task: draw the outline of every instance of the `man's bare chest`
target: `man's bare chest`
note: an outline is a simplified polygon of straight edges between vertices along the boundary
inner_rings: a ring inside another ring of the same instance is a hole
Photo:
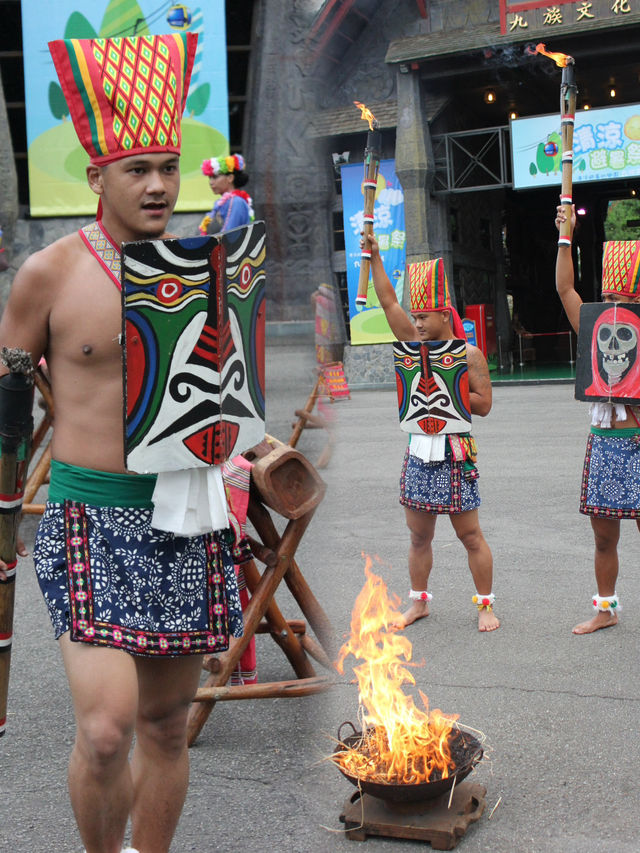
[[[53,353],[64,354],[67,358],[96,361],[120,361],[121,353],[119,338],[122,323],[120,293],[114,284],[104,274],[95,272],[92,276],[72,276],[59,290],[49,316],[49,348]]]

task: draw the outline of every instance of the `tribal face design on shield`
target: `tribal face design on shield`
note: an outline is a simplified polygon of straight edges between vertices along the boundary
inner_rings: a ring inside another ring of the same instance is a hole
[[[455,433],[469,431],[471,418],[465,341],[457,340],[441,342],[394,342],[394,357],[399,410],[400,426],[406,432],[421,434]]]
[[[264,223],[257,223],[216,236],[126,244],[123,248],[123,315],[125,350],[125,454],[127,469],[138,472],[159,472],[221,464],[224,460],[257,444],[264,436]]]

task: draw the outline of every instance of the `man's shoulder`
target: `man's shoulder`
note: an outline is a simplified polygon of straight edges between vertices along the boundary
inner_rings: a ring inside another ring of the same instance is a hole
[[[60,286],[73,275],[73,270],[82,263],[82,257],[86,250],[77,233],[64,236],[53,243],[31,254],[24,262],[18,271],[13,281],[12,290],[16,295],[23,294],[25,298],[40,298],[46,293],[51,295],[59,290]]]
[[[477,366],[487,366],[487,361],[481,349],[475,345],[467,342],[466,346],[467,354],[467,360],[470,365]]]
[[[60,275],[61,269],[68,269],[68,264],[73,261],[74,257],[79,257],[83,251],[83,244],[77,232],[64,236],[45,247],[31,254],[22,265],[21,270],[31,273]]]
[[[479,347],[467,341],[466,344],[466,349],[468,357],[477,357],[478,355],[484,358],[483,354]]]

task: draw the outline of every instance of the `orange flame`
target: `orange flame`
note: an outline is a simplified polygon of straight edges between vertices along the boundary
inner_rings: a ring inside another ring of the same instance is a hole
[[[536,45],[535,52],[546,56],[550,58],[560,67],[565,67],[574,61],[571,56],[558,52],[548,52],[544,43],[540,43]]]
[[[412,659],[412,646],[409,640],[395,628],[400,620],[399,598],[388,599],[386,584],[371,571],[371,558],[367,556],[365,567],[366,582],[355,603],[351,621],[351,636],[340,650],[336,668],[343,675],[345,658],[350,654],[364,662],[354,667],[359,689],[359,700],[364,709],[363,725],[369,733],[365,745],[358,745],[335,752],[333,759],[347,774],[361,779],[397,784],[417,784],[428,781],[433,774],[437,778],[447,778],[455,767],[448,741],[458,715],[445,715],[438,709],[429,711],[429,698],[418,689],[425,711],[416,706],[413,697],[405,695],[402,689],[403,684],[415,685],[415,679],[406,666]]]
[[[370,130],[373,131],[377,126],[377,121],[375,117],[369,108],[364,104],[358,101],[353,101],[354,105],[361,110],[361,119],[368,121]]]

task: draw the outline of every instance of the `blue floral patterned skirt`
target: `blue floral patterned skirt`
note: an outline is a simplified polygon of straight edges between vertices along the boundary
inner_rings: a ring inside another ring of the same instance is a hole
[[[68,630],[72,640],[119,648],[136,655],[165,656],[219,652],[228,648],[230,634],[237,637],[243,634],[242,614],[231,549],[234,539],[231,530],[198,537],[185,537],[151,528],[152,509],[144,507],[99,507],[66,500],[62,503],[48,503],[38,529],[33,561],[57,639]]]
[[[400,481],[400,503],[410,508],[431,513],[451,514],[465,512],[478,508],[481,502],[477,482],[478,474],[476,468],[468,469],[463,461],[454,461],[448,447],[444,461],[425,462],[410,453],[408,447],[405,454]]]
[[[580,513],[600,517],[623,518],[640,518],[640,429],[615,430],[592,427],[588,438],[583,473],[580,503]]]

